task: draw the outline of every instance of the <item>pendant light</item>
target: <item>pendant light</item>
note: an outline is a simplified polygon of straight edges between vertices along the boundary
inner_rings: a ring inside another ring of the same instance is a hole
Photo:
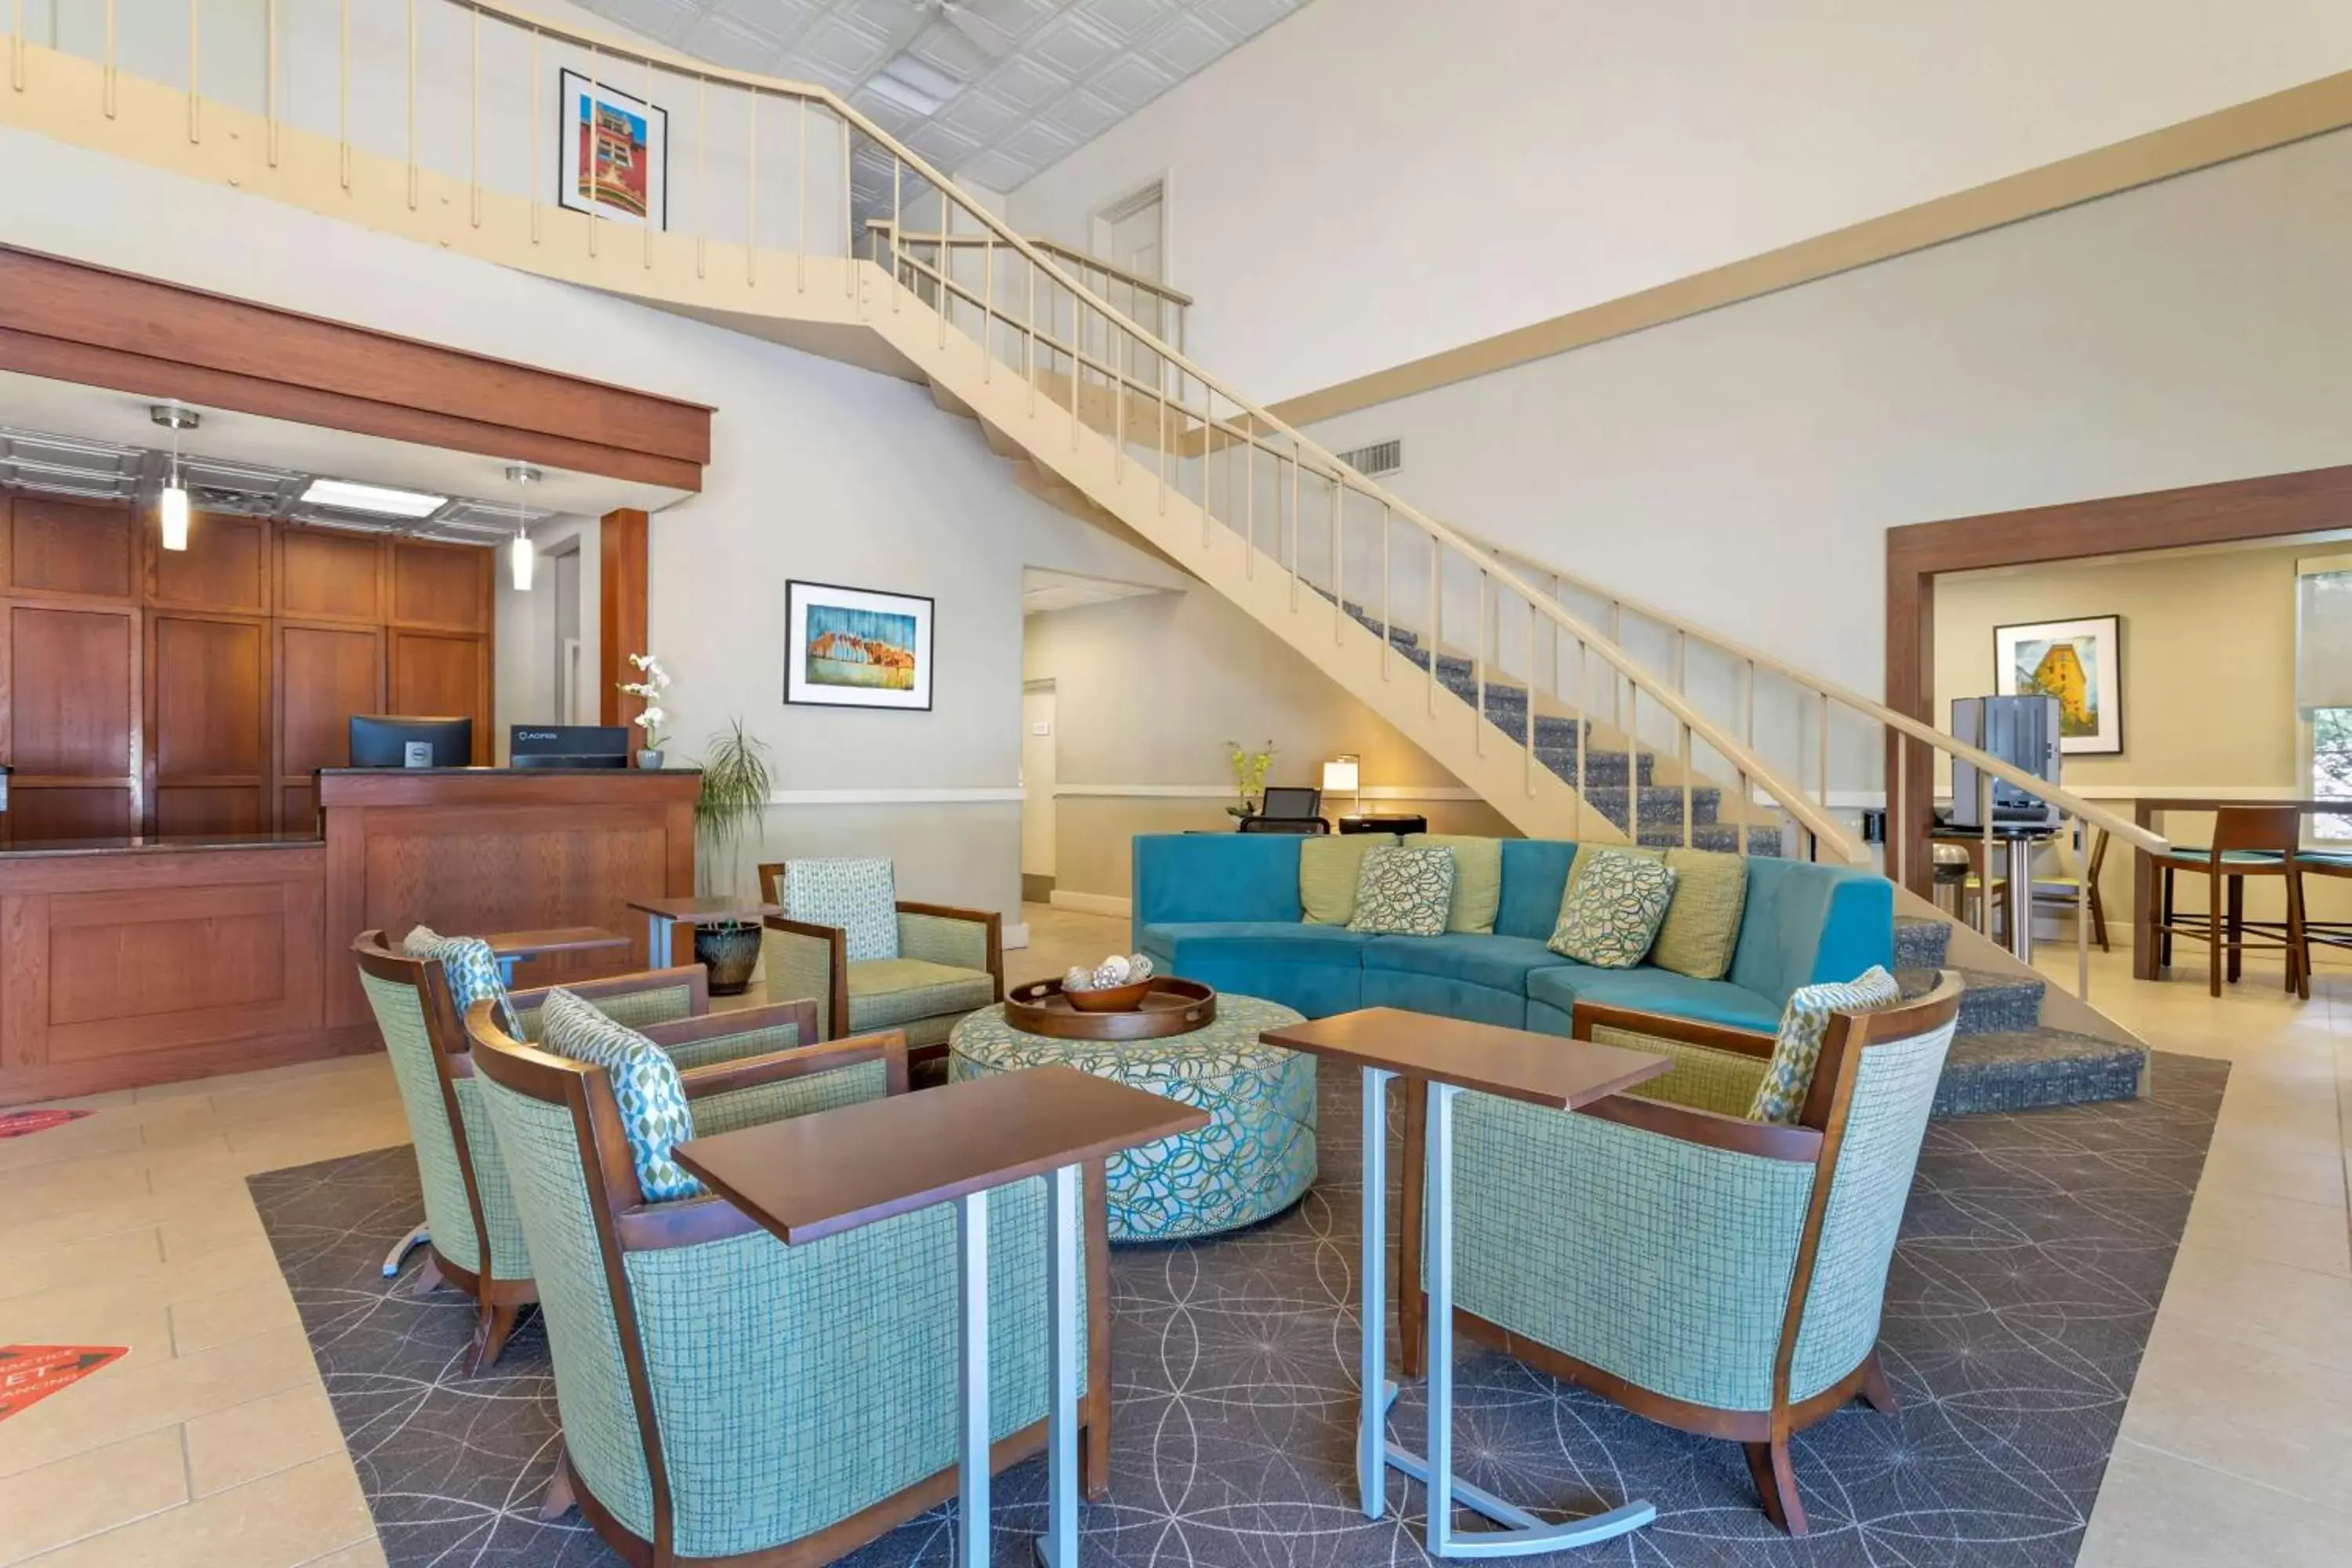
[[[522,492],[530,484],[544,478],[541,471],[530,466],[519,464],[508,467],[506,476],[517,488],[517,532],[509,546],[511,584],[517,592],[529,592],[532,585],[535,565],[535,546],[528,532],[527,510],[521,499]]]
[[[151,420],[172,430],[171,465],[167,483],[158,499],[163,549],[184,552],[188,547],[190,522],[190,497],[181,482],[179,469],[179,431],[196,428],[201,421],[198,413],[176,402],[151,405]]]

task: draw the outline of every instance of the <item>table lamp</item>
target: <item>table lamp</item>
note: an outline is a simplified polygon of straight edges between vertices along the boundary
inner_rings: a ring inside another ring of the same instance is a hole
[[[1322,765],[1321,790],[1327,800],[1337,793],[1347,792],[1354,797],[1356,814],[1361,815],[1361,797],[1360,759],[1351,753],[1326,761]]]

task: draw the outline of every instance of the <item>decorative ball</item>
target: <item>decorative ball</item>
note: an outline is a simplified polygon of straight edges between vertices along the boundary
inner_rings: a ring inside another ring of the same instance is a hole
[[[1073,966],[1066,971],[1063,980],[1064,991],[1087,991],[1095,988],[1094,971],[1081,966]]]
[[[1095,973],[1098,985],[1114,986],[1126,984],[1129,978],[1129,962],[1125,956],[1115,954],[1108,956],[1097,966]]]
[[[1156,972],[1152,960],[1146,954],[1139,952],[1129,956],[1128,963],[1129,968],[1129,979],[1131,983],[1151,979]]]

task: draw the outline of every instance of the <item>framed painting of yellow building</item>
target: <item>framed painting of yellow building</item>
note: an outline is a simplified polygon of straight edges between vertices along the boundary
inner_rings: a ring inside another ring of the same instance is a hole
[[[2058,699],[2061,711],[2061,748],[2066,754],[2120,754],[2123,751],[2120,616],[2111,616],[1994,627],[1996,690],[1999,695],[2045,695]]]

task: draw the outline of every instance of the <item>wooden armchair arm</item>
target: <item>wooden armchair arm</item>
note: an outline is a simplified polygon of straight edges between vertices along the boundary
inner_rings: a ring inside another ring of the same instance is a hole
[[[1639,1131],[1728,1152],[1806,1163],[1818,1161],[1823,1134],[1812,1128],[1763,1122],[1620,1093],[1587,1106],[1575,1112]]]
[[[1592,1041],[1594,1026],[1605,1026],[1742,1055],[1769,1058],[1777,1046],[1776,1035],[1694,1020],[1679,1016],[1580,1000],[1573,1005],[1571,1037],[1579,1041]]]
[[[816,1006],[813,1000],[802,999],[708,1014],[646,1026],[637,1031],[666,1049],[785,1025],[794,1025],[802,1047],[818,1044]]]
[[[1002,916],[996,912],[902,900],[896,903],[897,914],[979,927],[982,962],[977,967],[983,968],[995,979],[995,1000],[1002,1001],[1004,995]],[[900,929],[902,952],[910,941],[916,942],[919,950],[915,955],[948,961],[940,952],[920,952],[919,927],[911,930],[902,923]],[[959,962],[971,955],[961,955],[952,961]]]
[[[526,989],[510,992],[509,1001],[519,1012],[543,1006],[550,992],[560,987],[586,1001],[681,985],[689,988],[691,1016],[698,1016],[709,1012],[708,971],[698,963]]]
[[[817,1044],[684,1071],[679,1076],[688,1101],[700,1097],[768,1085],[876,1060],[886,1063],[887,1094],[906,1093],[908,1083],[906,1036],[902,1030],[889,1030],[870,1035]],[[807,1002],[782,1005],[785,1009],[814,1007]]]

